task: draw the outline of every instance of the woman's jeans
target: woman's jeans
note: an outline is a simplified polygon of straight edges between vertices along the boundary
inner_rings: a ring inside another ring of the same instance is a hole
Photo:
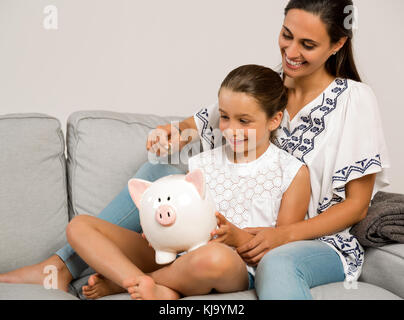
[[[308,240],[289,243],[271,250],[262,258],[257,267],[255,277],[255,285],[257,296],[262,300],[308,300],[313,298],[310,292],[311,288],[329,283],[345,281],[345,274],[341,260],[337,252],[328,245],[318,240]]]
[[[258,265],[255,276],[255,286],[259,299],[312,299],[310,288],[320,285],[344,280],[344,271],[339,256],[331,247],[319,241],[314,240],[295,242],[273,249],[263,257]],[[140,233],[141,229],[138,210],[129,194],[127,185],[100,213],[97,217],[133,231]],[[146,162],[137,172],[134,177],[152,182],[162,177],[173,174],[185,174],[181,170],[166,164],[153,164]],[[88,266],[68,244],[55,253],[64,261],[72,276],[76,280]]]

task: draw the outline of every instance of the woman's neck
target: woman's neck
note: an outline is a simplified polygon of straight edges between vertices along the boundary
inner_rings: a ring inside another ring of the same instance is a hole
[[[304,97],[309,96],[318,92],[322,92],[335,78],[326,71],[325,68],[322,68],[307,76],[295,78],[286,77],[285,81],[285,85],[293,92],[300,97]]]

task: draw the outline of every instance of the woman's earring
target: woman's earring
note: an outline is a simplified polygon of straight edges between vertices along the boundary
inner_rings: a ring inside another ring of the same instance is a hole
[[[333,55],[336,55],[337,53],[338,52],[334,52]]]

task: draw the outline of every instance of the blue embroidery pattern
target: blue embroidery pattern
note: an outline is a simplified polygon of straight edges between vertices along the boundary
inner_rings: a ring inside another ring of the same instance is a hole
[[[341,181],[346,182],[349,178],[352,172],[359,172],[360,174],[364,174],[371,166],[375,165],[381,167],[381,161],[380,154],[379,154],[374,157],[376,158],[366,159],[355,162],[355,165],[351,166],[348,166],[340,170],[336,171],[335,175],[331,178],[333,182],[337,181]]]
[[[325,211],[330,207],[338,203],[341,203],[343,200],[344,199],[334,194],[331,200],[327,197],[324,198],[321,204],[320,202],[317,211],[317,213],[320,214]]]
[[[203,125],[200,136],[209,144],[211,149],[214,149],[214,135],[212,134],[213,130],[213,129],[209,124],[209,116],[207,108],[204,108],[197,113],[196,116],[202,123]]]
[[[275,144],[282,149],[290,153],[300,160],[305,163],[305,156],[314,150],[316,138],[326,129],[326,119],[337,107],[338,100],[341,94],[348,89],[348,81],[345,79],[336,79],[335,84],[330,91],[324,91],[321,103],[312,109],[309,114],[304,115],[299,119],[303,122],[291,131],[284,127],[280,128],[279,133],[279,138],[275,138]],[[344,270],[347,278],[352,279],[356,279],[363,263],[364,252],[356,238],[348,233],[342,232],[334,235],[322,237],[318,239],[331,245],[343,256],[346,263]],[[377,164],[376,160],[369,161],[358,161],[354,166],[345,168],[336,173],[333,178],[333,181],[344,178],[348,179],[350,172],[362,170],[365,171],[372,165]],[[320,214],[336,204],[343,202],[343,198],[335,193],[330,196],[325,197],[322,202],[318,204],[317,214]],[[336,189],[337,194],[345,190],[345,186]]]
[[[334,81],[336,86],[331,91],[331,93],[327,97],[324,91],[321,104],[312,109],[308,116],[302,116],[301,119],[304,123],[297,127],[291,132],[286,128],[282,128],[284,135],[285,136],[275,139],[275,143],[277,146],[293,155],[301,161],[305,163],[304,157],[315,148],[315,138],[321,134],[325,129],[325,120],[326,116],[336,109],[339,96],[348,88],[348,83],[347,79],[339,79],[339,78]]]
[[[336,248],[344,257],[348,267],[345,271],[347,279],[349,277],[356,279],[359,268],[363,265],[364,259],[364,251],[357,239],[353,236],[349,234],[345,235],[341,234],[337,234],[332,236],[325,236],[318,239],[330,244]]]

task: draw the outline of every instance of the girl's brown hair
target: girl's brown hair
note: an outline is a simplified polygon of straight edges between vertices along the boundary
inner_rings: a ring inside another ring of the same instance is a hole
[[[219,94],[222,88],[228,89],[234,92],[244,93],[254,98],[258,103],[266,114],[268,118],[272,118],[277,112],[282,112],[285,110],[288,100],[287,88],[284,86],[283,81],[280,75],[271,69],[263,66],[255,65],[246,65],[239,67],[229,73],[220,86]]]

